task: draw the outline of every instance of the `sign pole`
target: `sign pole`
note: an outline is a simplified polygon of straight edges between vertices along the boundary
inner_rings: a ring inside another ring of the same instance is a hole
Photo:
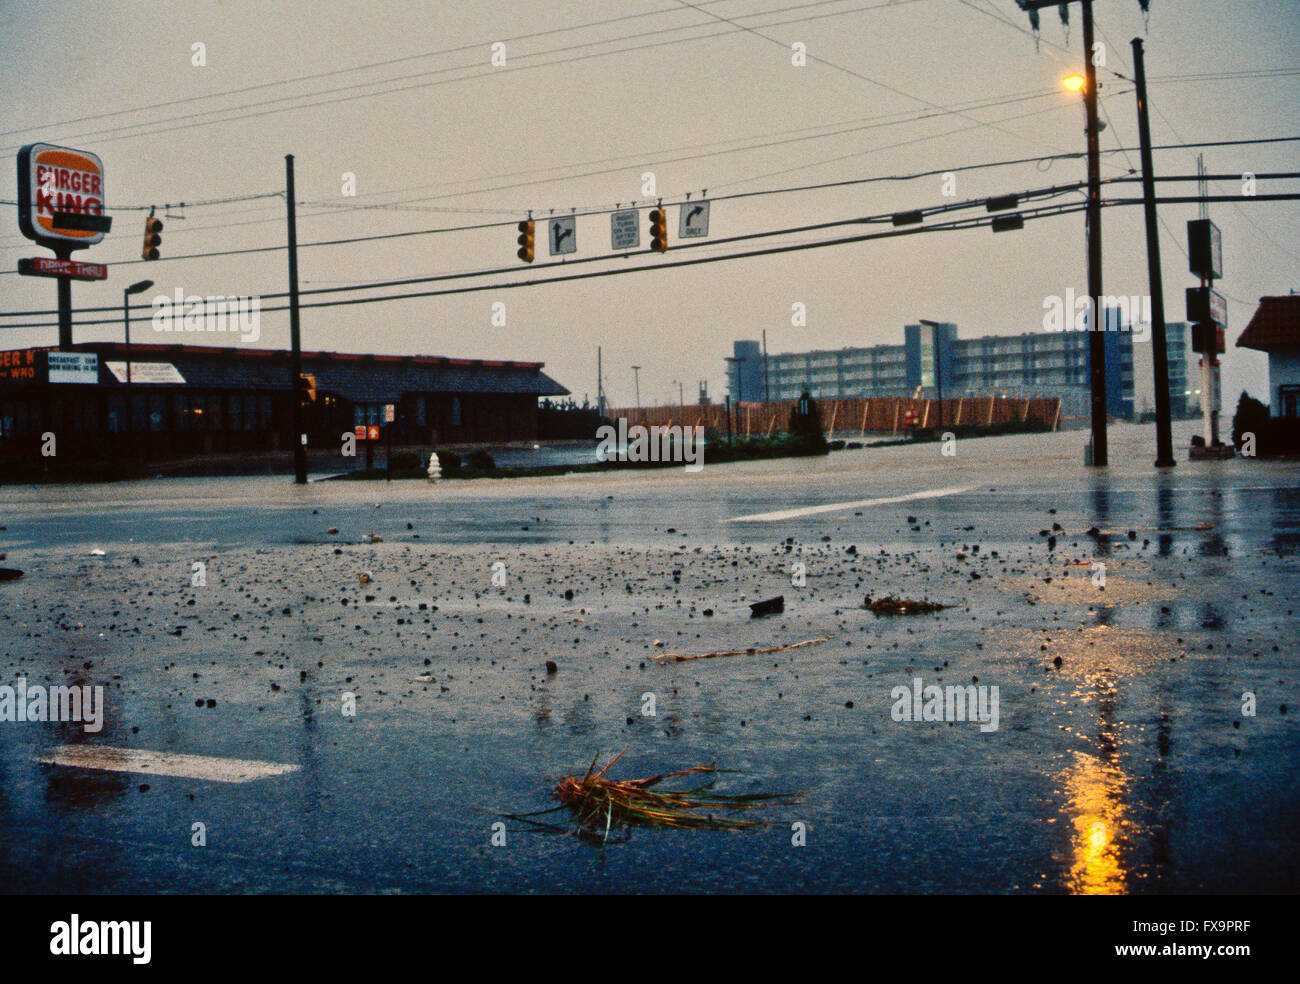
[[[291,346],[291,411],[293,427],[295,484],[307,484],[306,452],[304,441],[302,399],[300,393],[301,360],[295,195],[293,155],[285,155],[288,240],[288,264]]]
[[[71,276],[61,275],[57,277],[57,298],[59,329],[58,328],[59,348],[67,351],[72,345]],[[71,250],[65,247],[54,247],[58,260],[67,261],[71,259]]]

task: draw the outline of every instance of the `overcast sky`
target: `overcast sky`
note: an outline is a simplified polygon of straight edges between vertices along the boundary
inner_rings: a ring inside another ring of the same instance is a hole
[[[1041,330],[1044,297],[1087,290],[1082,214],[1042,219],[1006,235],[982,227],[656,271],[665,262],[889,228],[854,225],[546,271],[543,225],[533,269],[515,259],[517,220],[644,201],[642,174],[653,171],[657,194],[672,201],[925,171],[1083,150],[1083,103],[1059,84],[1083,59],[1077,3],[1068,30],[1047,10],[1037,46],[1014,0],[637,0],[630,2],[174,2],[0,3],[0,148],[10,163],[3,200],[12,203],[17,148],[38,140],[94,151],[103,158],[113,234],[78,258],[111,263],[138,259],[144,214],[128,207],[229,199],[284,190],[284,154],[296,155],[300,242],[494,223],[495,227],[300,250],[302,289],[508,267],[486,277],[326,296],[341,298],[513,282],[529,276],[647,267],[647,273],[302,311],[304,348],[538,360],[579,398],[595,394],[596,348],[603,345],[606,393],[614,406],[632,403],[632,364],[640,365],[642,402],[675,402],[680,379],[690,400],[700,379],[721,400],[732,340],[766,333],[771,352],[902,342],[903,324],[923,317],[957,322],[960,338]],[[1130,39],[1145,34],[1156,144],[1300,135],[1300,78],[1295,74],[1202,81],[1187,76],[1289,70],[1300,64],[1300,4],[1293,0],[1153,0],[1148,31],[1136,0],[1097,0],[1106,150],[1136,145],[1135,98]],[[285,245],[284,201],[264,198],[169,210],[159,262],[111,267],[107,282],[74,285],[74,307],[120,304],[122,286],[147,276],[165,293],[268,295],[287,289],[285,251],[174,261],[181,254]],[[956,199],[943,197],[940,176],[713,201],[713,240],[1078,181],[1087,173],[1080,158],[957,172]],[[1243,385],[1264,398],[1264,356],[1234,347],[1260,296],[1300,289],[1300,204],[1212,204],[1222,234],[1230,326],[1223,392],[1229,413]],[[1142,209],[1114,207],[1103,214],[1105,293],[1148,293]],[[54,284],[13,274],[18,258],[45,253],[20,237],[12,204],[0,239],[0,312],[54,308]],[[1185,225],[1196,205],[1164,205],[1162,245],[1168,318],[1182,320],[1187,273]],[[1209,170],[1226,174],[1297,169],[1297,144],[1206,149]],[[608,215],[579,217],[575,261],[610,252]],[[54,343],[57,330],[0,328],[0,347]],[[288,346],[288,313],[264,313],[260,345]],[[1196,150],[1158,152],[1160,174],[1194,174]],[[1105,153],[1103,177],[1124,176],[1137,153]],[[120,339],[121,324],[77,327],[76,340]],[[793,303],[807,305],[807,326],[791,326]],[[1141,186],[1120,183],[1104,193],[1130,198]],[[492,325],[493,303],[505,303],[506,326]],[[1239,193],[1237,179],[1212,184],[1215,193]],[[794,43],[806,45],[806,65],[791,64]],[[344,197],[344,174],[355,174],[356,197]],[[494,42],[503,42],[505,65],[492,65]],[[1162,193],[1194,194],[1187,184],[1162,186]]]

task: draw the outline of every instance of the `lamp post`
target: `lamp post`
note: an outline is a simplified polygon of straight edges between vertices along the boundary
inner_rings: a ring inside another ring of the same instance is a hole
[[[631,366],[634,373],[634,380],[636,399],[636,408],[640,410],[639,381],[639,371],[642,366],[636,365]]]
[[[153,280],[142,280],[124,288],[123,297],[125,353],[126,367],[126,387],[125,404],[126,430],[129,435],[133,432],[132,379],[132,368],[129,305],[129,297],[143,292],[154,286]]]

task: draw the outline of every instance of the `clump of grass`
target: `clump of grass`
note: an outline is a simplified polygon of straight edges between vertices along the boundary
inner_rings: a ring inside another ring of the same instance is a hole
[[[738,830],[770,825],[769,821],[720,814],[714,811],[735,812],[753,810],[766,805],[793,803],[801,793],[772,793],[732,794],[715,792],[713,780],[688,789],[655,789],[664,781],[697,774],[711,774],[719,771],[711,764],[635,779],[616,780],[607,777],[608,771],[624,753],[619,753],[597,772],[598,753],[585,774],[562,776],[552,792],[562,805],[554,809],[569,809],[576,825],[570,833],[607,842],[612,830],[641,826],[722,830]],[[513,815],[520,820],[538,814]]]

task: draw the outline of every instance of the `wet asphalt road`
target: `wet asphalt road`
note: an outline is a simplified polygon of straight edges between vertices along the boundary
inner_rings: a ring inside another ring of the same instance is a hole
[[[290,485],[286,479],[173,480],[87,488],[4,489],[0,549],[27,577],[0,587],[0,684],[72,682],[105,686],[105,728],[90,736],[77,724],[0,722],[0,890],[41,892],[800,891],[1159,892],[1295,891],[1300,885],[1296,646],[1300,556],[1300,465],[1268,462],[1187,463],[1155,475],[1146,428],[1114,427],[1109,471],[1082,468],[1083,433],[968,440],[948,459],[934,446],[847,451],[817,460],[503,482]],[[728,791],[804,791],[800,803],[762,811],[771,826],[744,833],[635,829],[629,841],[600,847],[508,819],[503,847],[491,844],[499,814],[548,809],[553,778],[626,748],[624,777],[716,762]],[[114,747],[291,764],[296,771],[242,783],[92,770],[35,761],[64,745]],[[999,729],[982,733],[977,722],[896,722],[891,691],[915,680],[1000,687]],[[860,608],[864,595],[932,598],[954,606],[934,615],[883,620]],[[828,641],[789,652],[658,664],[652,655],[766,647],[821,637]],[[751,621],[749,601],[784,593],[785,613]],[[844,508],[763,521],[735,518],[833,504]],[[341,713],[342,694],[356,694],[356,715]],[[190,583],[195,561],[205,565],[206,585]],[[192,844],[194,823],[205,824],[206,846]],[[792,846],[794,823],[806,828],[806,846]],[[1244,693],[1255,694],[1256,714],[1242,715]]]

